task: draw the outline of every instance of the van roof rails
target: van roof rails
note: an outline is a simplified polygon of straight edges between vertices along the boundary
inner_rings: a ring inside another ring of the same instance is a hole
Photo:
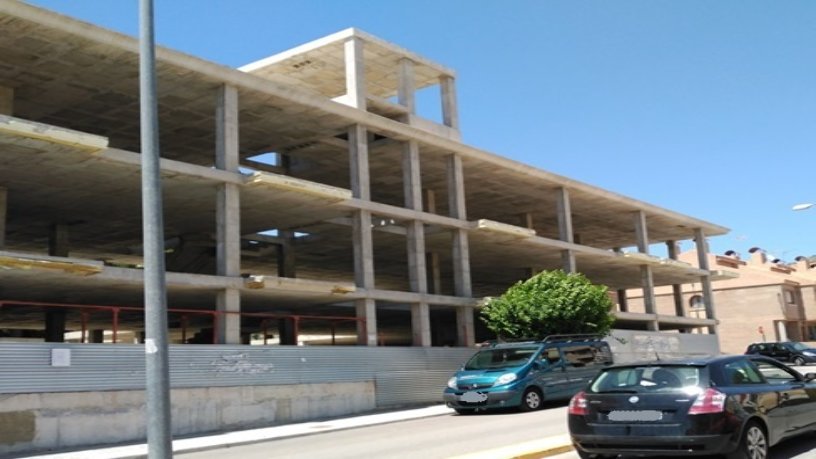
[[[584,334],[563,334],[549,335],[540,342],[549,343],[574,342],[578,342],[595,341],[599,340],[603,337],[601,334],[593,333],[595,334],[588,333]]]

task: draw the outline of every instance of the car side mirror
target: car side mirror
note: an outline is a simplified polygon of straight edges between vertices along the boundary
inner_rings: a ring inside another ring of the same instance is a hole
[[[805,380],[809,382],[810,381],[816,380],[816,373],[812,372],[811,372],[804,374],[804,376]]]

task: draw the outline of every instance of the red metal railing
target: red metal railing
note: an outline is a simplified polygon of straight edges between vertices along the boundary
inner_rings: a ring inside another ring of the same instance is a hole
[[[258,313],[249,313],[187,309],[168,308],[166,312],[180,314],[181,341],[186,344],[190,316],[209,316],[212,321],[212,343],[216,345],[219,341],[219,325],[225,314],[236,314],[242,317],[256,317],[261,319],[261,326],[264,337],[264,344],[267,344],[269,320],[289,319],[293,320],[293,336],[296,343],[301,321],[309,320],[328,321],[331,330],[332,344],[336,344],[336,324],[344,322],[361,322],[365,325],[364,319],[355,317],[339,316],[323,316]],[[106,312],[111,314],[112,343],[117,343],[120,326],[120,313],[124,311],[144,313],[144,308],[123,306],[77,304],[0,300],[0,309],[7,306],[20,306],[36,308],[62,308],[79,311],[80,316],[81,342],[85,342],[88,331],[88,321],[90,314],[96,311]]]

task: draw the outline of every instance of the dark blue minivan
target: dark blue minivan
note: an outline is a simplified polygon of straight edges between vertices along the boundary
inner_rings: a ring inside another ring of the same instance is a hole
[[[523,411],[539,410],[544,400],[568,399],[581,390],[597,373],[603,366],[613,364],[613,359],[609,344],[596,335],[552,335],[540,341],[490,344],[473,355],[449,381],[443,395],[446,404],[460,414],[468,414],[478,411],[496,408],[517,407]]]

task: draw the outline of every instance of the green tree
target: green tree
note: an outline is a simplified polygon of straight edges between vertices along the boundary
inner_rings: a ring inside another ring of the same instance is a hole
[[[489,329],[501,339],[517,339],[521,338],[540,339],[551,334],[592,333],[607,335],[615,319],[611,313],[613,305],[605,286],[593,285],[583,274],[567,274],[560,270],[542,272],[524,281],[520,281],[508,289],[502,296],[490,299],[481,310],[481,318]]]

